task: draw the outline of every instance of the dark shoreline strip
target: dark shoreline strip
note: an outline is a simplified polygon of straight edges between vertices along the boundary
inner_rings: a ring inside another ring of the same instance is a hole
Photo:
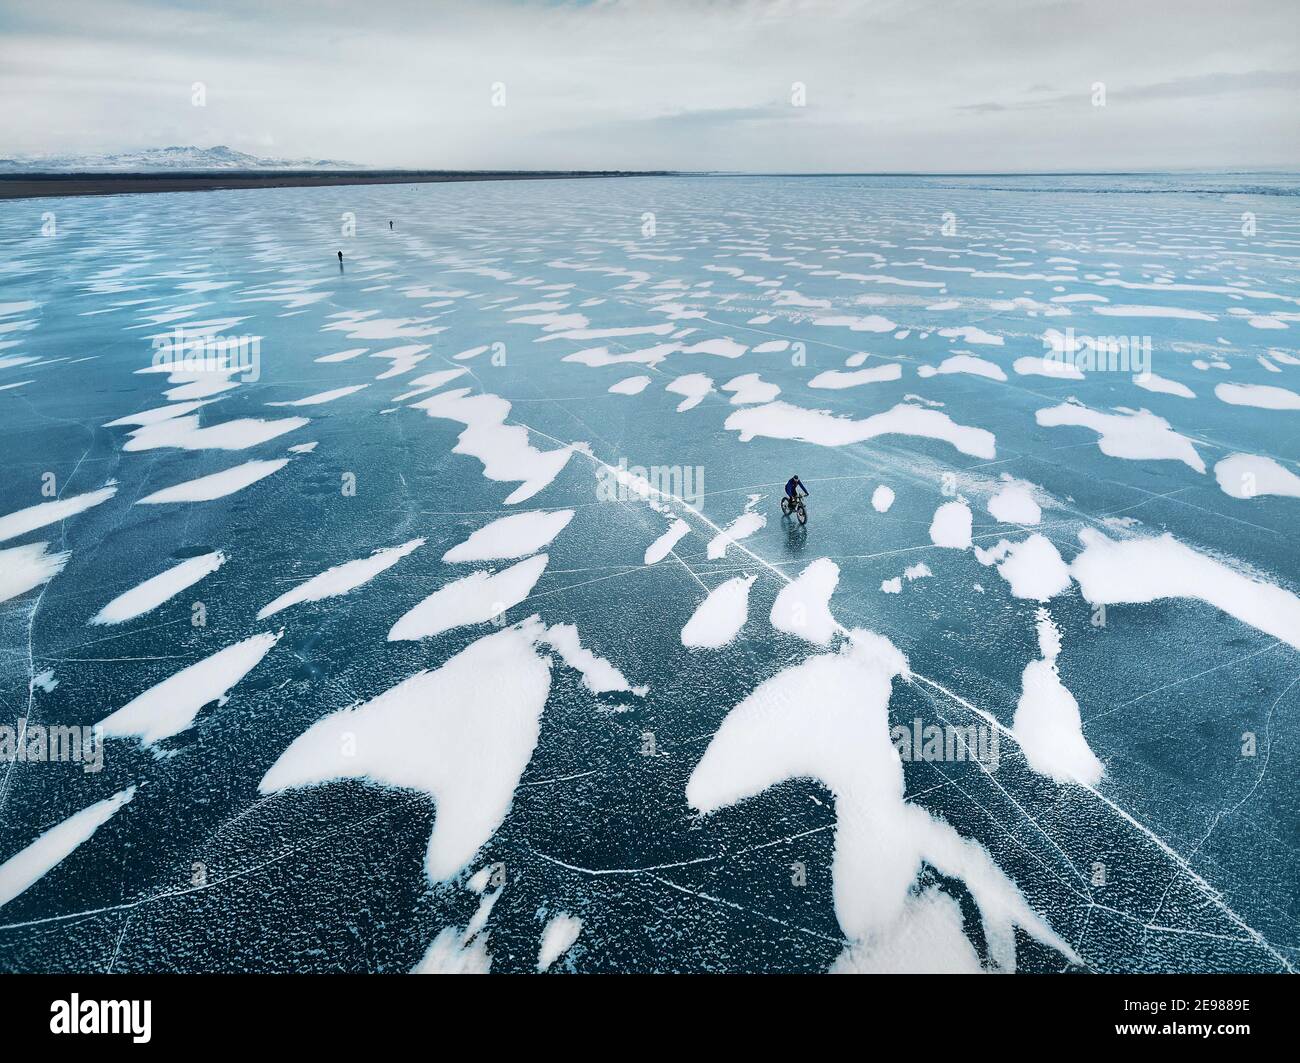
[[[672,176],[672,171],[425,171],[370,170],[366,171],[252,171],[140,173],[32,173],[0,174],[0,199],[7,199],[265,188],[515,180],[570,179],[658,176]]]

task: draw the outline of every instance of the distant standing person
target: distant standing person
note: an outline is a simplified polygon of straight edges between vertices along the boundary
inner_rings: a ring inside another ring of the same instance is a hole
[[[343,267],[343,253],[340,249],[337,254],[341,271]]]
[[[392,220],[391,219],[389,223],[390,227],[390,231],[393,230],[394,224]]]

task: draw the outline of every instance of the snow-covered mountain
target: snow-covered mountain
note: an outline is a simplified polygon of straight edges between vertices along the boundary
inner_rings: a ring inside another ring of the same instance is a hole
[[[250,170],[331,170],[360,168],[358,164],[332,159],[293,159],[267,158],[241,152],[224,145],[218,145],[208,148],[193,146],[173,146],[105,154],[21,155],[0,159],[0,172],[150,172]]]

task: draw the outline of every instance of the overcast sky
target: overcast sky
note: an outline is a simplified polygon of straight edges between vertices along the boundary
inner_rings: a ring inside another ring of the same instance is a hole
[[[340,158],[370,165],[447,168],[621,168],[828,171],[1116,170],[1142,168],[1300,166],[1300,0],[611,0],[585,3],[526,0],[0,0],[0,155],[222,144],[261,155]],[[191,104],[194,82],[206,87],[206,107]],[[806,107],[792,103],[795,82],[806,86]],[[1094,83],[1105,85],[1105,106],[1094,106]],[[494,83],[503,83],[505,106],[493,106]]]

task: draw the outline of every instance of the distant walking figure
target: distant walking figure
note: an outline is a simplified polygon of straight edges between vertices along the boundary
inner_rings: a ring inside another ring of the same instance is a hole
[[[340,268],[341,272],[343,268],[343,253],[341,250],[337,252]]]
[[[393,230],[394,224],[392,220],[391,219],[389,223],[390,225],[390,231]]]

